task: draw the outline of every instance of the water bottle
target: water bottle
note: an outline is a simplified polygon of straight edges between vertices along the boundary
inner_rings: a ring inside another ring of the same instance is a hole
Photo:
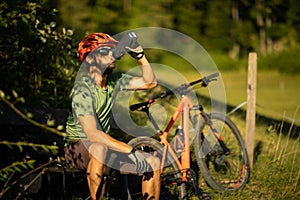
[[[184,133],[182,127],[181,128],[180,124],[176,130],[176,151],[178,152],[182,152],[184,149]]]

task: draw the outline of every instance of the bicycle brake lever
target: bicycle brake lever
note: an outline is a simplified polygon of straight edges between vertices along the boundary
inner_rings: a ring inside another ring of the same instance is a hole
[[[217,79],[216,78],[210,79],[209,79],[205,77],[206,78],[203,78],[202,82],[202,86],[205,87],[207,87],[209,83],[213,81],[217,81]]]
[[[205,77],[202,79],[202,84],[200,84],[204,87],[207,87],[210,81],[210,80]]]

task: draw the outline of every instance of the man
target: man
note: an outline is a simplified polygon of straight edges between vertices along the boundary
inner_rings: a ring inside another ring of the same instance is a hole
[[[135,33],[131,32],[126,35],[126,40],[122,44],[107,34],[103,33],[95,33],[88,36],[81,41],[78,48],[79,59],[82,63],[81,68],[78,73],[71,95],[72,101],[72,114],[69,115],[67,122],[67,132],[65,152],[66,161],[72,166],[86,170],[88,185],[92,199],[103,198],[97,192],[102,180],[106,157],[108,151],[114,151],[126,156],[130,162],[134,164],[133,173],[142,174],[151,171],[151,176],[147,173],[147,178],[143,178],[142,187],[142,191],[144,199],[159,199],[160,187],[159,159],[152,156],[147,156],[139,151],[134,151],[132,147],[123,142],[117,140],[109,135],[113,94],[116,87],[119,89],[142,90],[152,88],[156,86],[156,78],[142,48],[138,43]],[[114,61],[124,54],[126,50],[133,58],[135,58],[140,66],[142,74],[142,77],[133,77],[128,75],[112,74],[113,70],[116,66]]]

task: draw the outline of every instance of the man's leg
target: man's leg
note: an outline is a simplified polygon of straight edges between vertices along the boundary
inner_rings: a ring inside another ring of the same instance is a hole
[[[147,173],[143,176],[142,185],[142,191],[144,199],[158,200],[160,196],[160,162],[159,158],[151,156],[152,157],[148,157],[147,160],[150,164],[153,169],[153,172]]]
[[[106,155],[107,151],[107,147],[102,144],[98,143],[94,143],[89,147],[89,151],[90,159],[87,169],[87,177],[88,185],[92,199],[96,199],[97,192],[99,187],[101,183],[102,178],[104,169],[104,162]],[[102,198],[103,192],[101,192],[101,196],[100,199]]]

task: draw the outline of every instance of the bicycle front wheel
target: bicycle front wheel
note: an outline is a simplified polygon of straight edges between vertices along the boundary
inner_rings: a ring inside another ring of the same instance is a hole
[[[244,187],[249,178],[250,170],[247,153],[244,142],[239,130],[229,117],[221,113],[211,113],[209,116],[209,120],[203,123],[198,134],[196,135],[194,147],[197,162],[202,174],[202,175],[210,187],[220,192],[233,192]],[[222,140],[229,150],[229,152],[225,152],[224,148],[220,143],[215,135],[215,131],[221,136]]]
[[[161,175],[161,188],[160,199],[164,200],[164,199],[168,200],[177,199],[188,199],[187,195],[186,194],[186,187],[185,183],[181,181],[181,172],[178,167],[173,157],[169,154],[167,154],[166,158],[164,161],[163,171]],[[127,143],[133,147],[133,148],[137,150],[141,150],[151,154],[159,158],[161,162],[163,158],[164,146],[162,145],[156,140],[152,138],[146,137],[138,137],[133,139]]]

